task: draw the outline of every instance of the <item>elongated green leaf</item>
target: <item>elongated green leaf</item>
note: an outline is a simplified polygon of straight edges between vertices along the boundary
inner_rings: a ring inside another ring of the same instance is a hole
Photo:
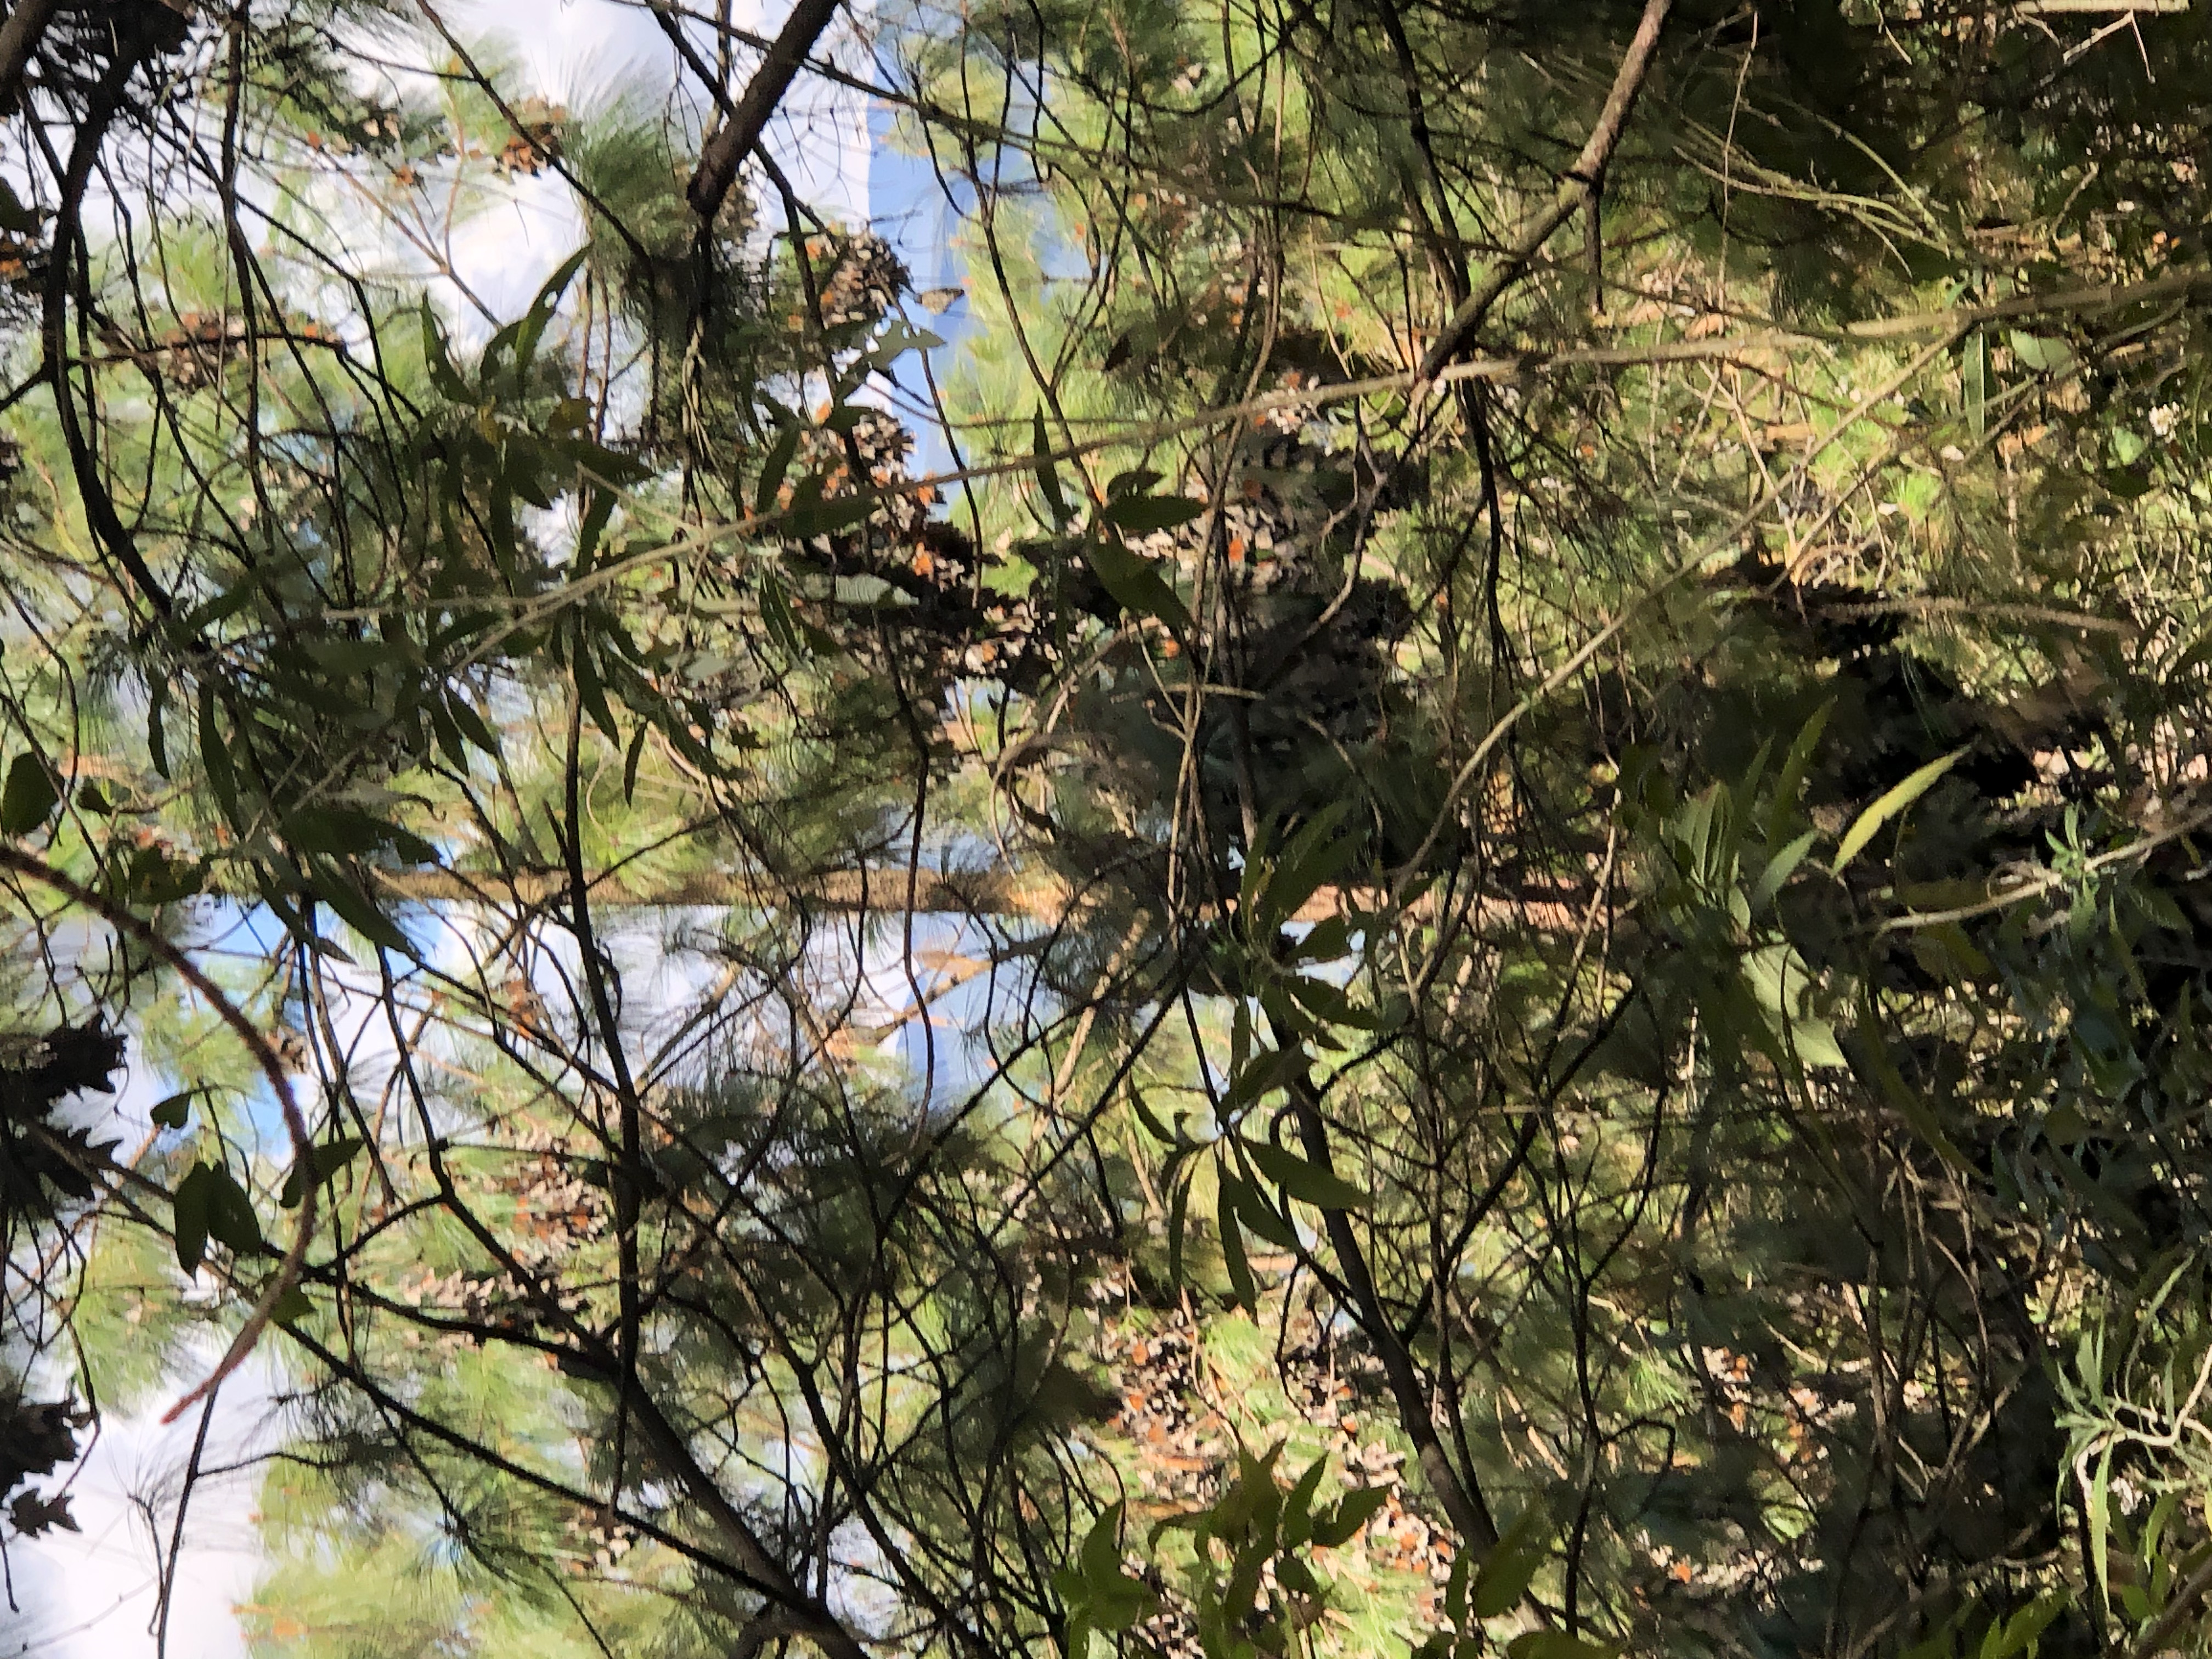
[[[1219,1174],[1240,1222],[1263,1240],[1282,1249],[1296,1250],[1299,1243],[1292,1225],[1271,1205],[1258,1187],[1224,1166]]]
[[[209,1235],[237,1253],[244,1254],[259,1248],[263,1236],[249,1196],[225,1166],[217,1164],[207,1166],[209,1193],[207,1222]]]
[[[1065,526],[1072,516],[1060,485],[1052,456],[1052,447],[1042,408],[1035,412],[1033,425],[1033,461],[1041,488],[1055,524]]]
[[[572,680],[580,705],[611,744],[619,744],[623,739],[601,679],[592,641],[584,617],[579,617],[571,653]]]
[[[1245,1148],[1255,1167],[1291,1196],[1327,1210],[1358,1210],[1369,1206],[1371,1197],[1355,1185],[1281,1147],[1265,1142],[1248,1144]]]
[[[1770,860],[1749,896],[1749,905],[1753,914],[1762,910],[1772,901],[1807,854],[1818,834],[1817,830],[1808,830],[1802,834]]]
[[[2063,368],[2072,362],[2074,353],[2064,341],[2013,331],[2008,333],[2008,341],[2016,362],[2030,372],[2041,373]]]
[[[634,802],[636,780],[644,745],[651,728],[650,721],[639,720],[625,754],[623,782],[625,804]]]
[[[327,903],[345,923],[374,945],[411,956],[414,949],[403,933],[380,910],[372,900],[338,872],[320,870],[310,888],[315,897]]]
[[[1305,1058],[1294,1048],[1285,1050],[1261,1049],[1251,1055],[1237,1070],[1222,1099],[1218,1111],[1224,1120],[1233,1120],[1271,1091],[1282,1087],[1305,1070]]]
[[[439,748],[456,770],[466,771],[469,763],[465,741],[444,698],[434,696],[425,701],[423,710]]]
[[[148,678],[148,697],[147,732],[149,758],[156,773],[166,781],[172,776],[166,738],[165,719],[170,691],[169,682],[165,675],[153,674]]]
[[[498,756],[501,746],[491,728],[467,698],[456,690],[446,700],[447,709],[463,737],[487,755]]]
[[[1258,1310],[1258,1293],[1237,1217],[1232,1185],[1225,1181],[1220,1183],[1218,1195],[1217,1222],[1226,1269],[1234,1301],[1249,1311]]]
[[[577,249],[551,274],[539,289],[528,310],[514,328],[513,374],[517,385],[532,365],[544,331],[556,311],[562,295],[587,257],[588,247]]]
[[[875,503],[867,498],[842,498],[794,506],[787,516],[786,527],[790,537],[802,541],[848,531],[865,521],[874,509]]]
[[[1183,1259],[1191,1188],[1195,1176],[1195,1161],[1185,1163],[1180,1181],[1172,1179],[1168,1223],[1169,1283],[1179,1288],[1185,1283]]]
[[[234,824],[243,820],[234,766],[218,720],[216,688],[210,684],[202,684],[199,700],[198,738],[202,764],[210,787],[222,811]],[[239,741],[245,740],[241,731]]]
[[[1079,1553],[1081,1575],[1094,1593],[1110,1585],[1120,1575],[1120,1532],[1124,1506],[1116,1502],[1100,1515],[1089,1531]]]
[[[270,1315],[271,1321],[280,1326],[289,1326],[312,1316],[317,1310],[314,1304],[302,1287],[295,1284],[287,1288],[272,1306]]]
[[[772,574],[763,570],[759,576],[759,601],[762,620],[770,636],[780,647],[796,659],[811,655],[811,647],[799,627],[782,586]]]
[[[1884,1096],[1924,1142],[1955,1169],[1970,1170],[1970,1163],[1942,1127],[1935,1115],[1906,1081],[1890,1059],[1887,1045],[1869,1004],[1863,1000],[1856,1030],[1864,1066]]]
[[[1835,705],[1832,698],[1822,704],[1806,721],[1796,737],[1774,786],[1766,826],[1768,842],[1778,841],[1796,812],[1797,797],[1814,753]]]
[[[1963,747],[1918,769],[1865,809],[1850,828],[1838,847],[1832,868],[1839,875],[1884,824],[1907,808],[1937,781],[1966,752]]]
[[[1259,906],[1272,927],[1291,916],[1322,886],[1341,872],[1358,850],[1358,838],[1339,833],[1352,809],[1349,802],[1331,802],[1290,840],[1260,896]]]
[[[1316,1458],[1302,1474],[1285,1501],[1279,1539],[1282,1549],[1295,1549],[1308,1540],[1314,1521],[1312,1504],[1328,1464],[1327,1457]]]
[[[202,1262],[210,1237],[242,1255],[258,1248],[263,1237],[248,1195],[223,1165],[197,1162],[179,1182],[173,1195],[173,1227],[179,1264],[186,1273],[193,1273]]]
[[[179,1267],[188,1275],[195,1273],[204,1258],[209,1233],[210,1193],[206,1164],[196,1163],[179,1182],[172,1198],[173,1240]]]
[[[594,483],[585,490],[585,508],[580,517],[574,565],[574,574],[580,577],[590,570],[605,530],[610,522],[617,499],[613,491]]]
[[[451,402],[460,404],[473,404],[475,394],[461,378],[450,356],[445,333],[428,300],[423,300],[419,313],[425,364],[435,389]]]
[[[756,486],[755,514],[765,515],[775,508],[776,495],[796,453],[800,436],[799,426],[794,422],[785,426],[764,458]]]

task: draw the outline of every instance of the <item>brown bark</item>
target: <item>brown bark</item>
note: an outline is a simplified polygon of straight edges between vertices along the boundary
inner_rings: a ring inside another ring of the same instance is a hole
[[[20,0],[0,26],[0,117],[14,112],[21,100],[23,79],[31,59],[58,8],[58,0]]]
[[[836,14],[838,0],[798,0],[726,120],[707,139],[685,195],[690,206],[702,220],[711,222],[718,213],[746,155],[754,148],[809,53]]]

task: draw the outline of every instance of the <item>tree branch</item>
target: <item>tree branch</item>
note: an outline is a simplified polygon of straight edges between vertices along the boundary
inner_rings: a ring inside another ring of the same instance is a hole
[[[1458,355],[1504,291],[1519,278],[1551,235],[1592,197],[1619,141],[1631,108],[1648,71],[1673,0],[1649,0],[1597,121],[1582,150],[1549,204],[1526,223],[1510,250],[1459,306],[1421,362],[1418,379],[1430,381]]]
[[[58,0],[21,0],[0,27],[0,117],[13,113],[20,103],[23,82],[29,63],[58,8]]]
[[[769,119],[781,103],[813,46],[836,12],[838,0],[797,0],[784,26],[769,48],[729,118],[707,139],[686,192],[688,203],[701,219],[711,222],[717,215],[746,154],[757,143]]]
[[[270,1323],[277,1302],[298,1282],[318,1218],[313,1140],[284,1066],[267,1038],[219,987],[181,950],[143,920],[27,852],[0,842],[0,866],[40,884],[97,915],[171,967],[200,994],[250,1052],[280,1105],[302,1182],[299,1217],[291,1243],[274,1279],[264,1289],[228,1351],[206,1378],[163,1414],[162,1423],[173,1422],[194,1404],[207,1397],[246,1359]]]

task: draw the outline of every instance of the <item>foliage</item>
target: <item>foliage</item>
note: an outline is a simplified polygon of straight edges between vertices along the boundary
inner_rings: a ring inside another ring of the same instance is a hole
[[[5,249],[4,786],[18,1029],[56,1032],[4,1103],[15,1390],[131,1403],[177,1383],[204,1328],[258,1335],[298,1428],[269,1472],[253,1638],[267,1651],[1021,1652],[1848,1655],[2195,1650],[2212,1584],[2204,1450],[2206,640],[2201,514],[2206,23],[2197,14],[1928,6],[989,4],[885,15],[848,52],[962,210],[965,320],[948,347],[886,241],[810,211],[769,150],[703,219],[684,183],[708,131],[805,55],[663,7],[678,81],[556,106],[428,7],[101,4],[17,10]],[[530,191],[573,208],[581,244],[512,315],[480,298],[450,251],[462,226]],[[58,1039],[118,1030],[176,1084],[132,1153],[58,1117]],[[4,1459],[9,1486],[70,1456],[55,1406]],[[960,476],[913,476],[930,424]]]

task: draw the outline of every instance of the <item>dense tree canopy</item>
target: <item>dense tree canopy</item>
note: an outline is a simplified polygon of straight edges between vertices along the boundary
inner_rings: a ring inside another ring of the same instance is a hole
[[[2212,25],[2180,0],[1036,1],[852,9],[802,0],[764,36],[710,9],[646,0],[675,66],[565,107],[428,0],[15,0],[0,51],[0,881],[9,930],[0,1048],[0,1492],[12,1537],[70,1525],[66,1473],[102,1418],[266,1386],[284,1408],[259,1505],[266,1574],[244,1617],[265,1654],[1349,1656],[2156,1654],[2212,1640],[2212,565],[2204,549]],[[875,100],[957,221],[963,284],[919,291],[890,242],[805,200],[777,112],[823,83]],[[525,303],[477,292],[456,238],[521,195],[574,225],[574,252]],[[148,1121],[102,1103],[123,1066],[163,1081]]]

